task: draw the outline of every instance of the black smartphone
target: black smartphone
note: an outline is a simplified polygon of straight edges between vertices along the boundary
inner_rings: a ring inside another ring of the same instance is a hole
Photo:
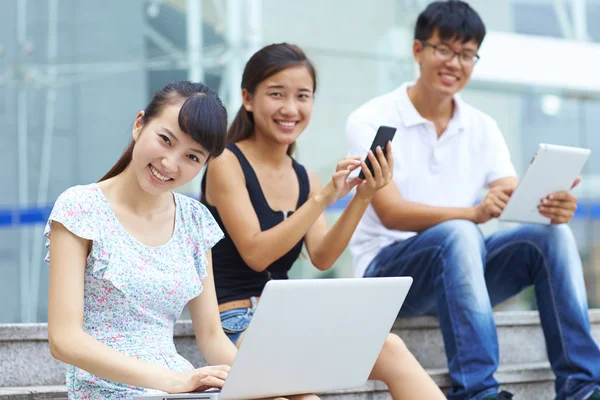
[[[373,141],[370,149],[377,158],[376,148],[380,146],[383,151],[384,156],[388,155],[387,154],[387,142],[392,140],[396,132],[396,128],[387,126],[380,126],[377,131],[376,135]],[[374,175],[374,171],[370,160],[367,155],[365,162],[371,173]],[[361,179],[365,179],[362,169],[358,177]]]

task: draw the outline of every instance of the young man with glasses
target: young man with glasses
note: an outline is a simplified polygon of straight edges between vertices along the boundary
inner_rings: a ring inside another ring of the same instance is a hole
[[[394,183],[377,192],[349,244],[354,257],[356,275],[360,277],[413,276],[414,283],[401,311],[401,316],[415,316],[434,313],[438,316],[444,341],[452,387],[448,393],[449,399],[508,399],[513,396],[505,391],[498,393],[499,386],[494,376],[499,360],[497,334],[491,307],[534,285],[550,362],[556,377],[557,400],[600,399],[600,351],[591,336],[582,266],[573,234],[567,224],[575,212],[577,199],[568,192],[556,193],[541,201],[540,212],[552,219],[552,225],[524,224],[484,237],[477,225],[499,216],[518,181],[504,139],[494,119],[459,99],[458,94],[467,84],[479,57],[477,52],[485,36],[485,27],[479,16],[468,4],[461,1],[431,3],[419,16],[416,24],[413,54],[421,69],[418,80],[368,102],[350,115],[346,126],[350,154],[366,154],[379,125],[388,125],[398,128],[392,144],[394,159]],[[481,188],[488,188],[487,196],[474,206]]]

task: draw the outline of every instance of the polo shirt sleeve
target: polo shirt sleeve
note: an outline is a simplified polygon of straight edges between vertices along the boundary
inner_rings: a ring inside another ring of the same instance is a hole
[[[489,126],[488,132],[490,136],[489,151],[490,157],[487,159],[489,160],[488,169],[486,176],[486,186],[499,179],[507,177],[516,177],[517,175],[514,167],[512,163],[508,147],[502,134],[496,122],[494,120]]]
[[[349,116],[346,125],[346,136],[348,156],[356,156],[365,157],[370,149],[371,144],[376,134],[376,129],[375,125],[365,120],[355,113],[354,113]]]

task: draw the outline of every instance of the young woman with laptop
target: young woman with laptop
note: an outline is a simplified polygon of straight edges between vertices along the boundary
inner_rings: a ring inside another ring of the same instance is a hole
[[[331,179],[323,188],[314,173],[308,171],[292,157],[295,143],[310,121],[317,83],[314,66],[298,46],[283,43],[266,46],[253,55],[246,65],[242,80],[242,105],[229,129],[229,143],[223,155],[211,162],[202,183],[202,200],[226,235],[213,249],[215,282],[223,329],[234,344],[240,345],[265,285],[270,279],[284,279],[305,245],[312,263],[320,270],[326,270],[332,266],[345,248],[375,192],[389,183],[393,171],[391,149],[388,143],[386,158],[381,148],[367,155],[373,167],[373,174],[359,157],[348,157],[338,162]],[[398,337],[390,333],[371,373],[370,379],[384,381],[394,399],[443,399],[443,394]],[[357,192],[332,228],[328,228],[323,212],[326,207],[345,195],[355,187]],[[366,178],[348,179],[349,174],[360,167]]]
[[[130,400],[137,396],[165,393],[181,393],[212,387],[222,387],[237,351],[221,330],[213,279],[210,250],[223,234],[206,208],[195,199],[171,192],[192,180],[209,160],[221,154],[226,143],[227,113],[216,93],[202,84],[183,81],[171,83],[156,93],[146,108],[135,116],[132,131],[133,140],[115,166],[97,183],[71,187],[59,196],[50,215],[45,234],[48,239],[50,274],[48,301],[48,336],[51,353],[55,358],[67,364],[66,383],[69,399],[97,399]],[[196,369],[177,352],[173,340],[173,326],[187,304],[192,319],[199,349],[211,366]]]

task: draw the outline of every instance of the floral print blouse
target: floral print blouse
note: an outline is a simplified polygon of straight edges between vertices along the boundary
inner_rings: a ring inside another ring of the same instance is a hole
[[[202,293],[202,281],[207,275],[205,254],[223,237],[223,233],[207,209],[199,202],[182,194],[173,193],[176,206],[176,215],[173,234],[168,243],[155,247],[145,245],[129,234],[121,224],[97,184],[71,187],[58,197],[44,231],[49,249],[53,222],[58,222],[75,235],[93,242],[85,268],[83,329],[95,339],[129,356],[157,364],[176,371],[192,370],[193,366],[176,351],[173,340],[174,325],[187,302]],[[157,391],[104,380],[74,366],[68,366],[66,377],[69,399],[130,399],[139,395],[161,393]],[[45,261],[50,263],[51,248]]]

